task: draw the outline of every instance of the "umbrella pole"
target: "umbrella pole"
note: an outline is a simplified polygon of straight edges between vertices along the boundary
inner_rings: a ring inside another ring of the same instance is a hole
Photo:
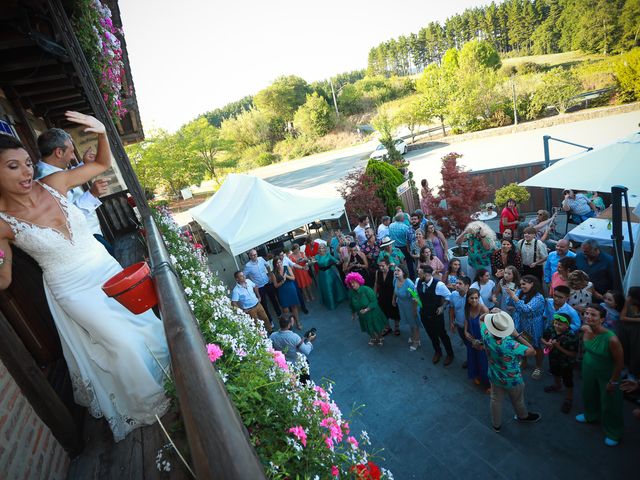
[[[550,164],[549,141],[552,137],[548,135],[543,136],[544,150],[544,169],[549,168]],[[550,213],[552,210],[552,204],[551,191],[549,188],[545,188],[545,198],[546,210]]]
[[[344,214],[346,219],[346,220],[349,231],[350,232],[352,231],[346,210],[345,208]]]

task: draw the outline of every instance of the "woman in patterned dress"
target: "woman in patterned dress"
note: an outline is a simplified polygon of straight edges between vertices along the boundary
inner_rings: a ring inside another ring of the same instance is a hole
[[[531,345],[536,349],[536,366],[532,374],[532,379],[539,380],[542,376],[542,371],[544,355],[541,340],[544,328],[544,321],[543,317],[545,308],[545,300],[542,294],[542,289],[539,281],[534,275],[524,275],[520,281],[520,289],[515,292],[510,289],[506,289],[502,291],[510,296],[510,300],[507,305],[514,307],[513,317],[517,330],[531,339]],[[523,368],[526,367],[526,358],[523,361]]]

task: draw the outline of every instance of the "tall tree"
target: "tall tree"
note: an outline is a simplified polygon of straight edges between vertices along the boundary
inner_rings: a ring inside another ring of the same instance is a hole
[[[219,184],[219,168],[231,166],[229,162],[223,162],[221,158],[223,153],[230,148],[231,142],[225,140],[220,136],[220,129],[213,127],[203,116],[185,125],[177,132],[186,148],[182,153],[194,163],[202,162],[205,173]]]
[[[444,121],[447,114],[447,108],[451,95],[453,87],[453,76],[443,67],[431,63],[424,71],[420,78],[416,81],[416,89],[420,95],[419,99],[422,115],[426,118],[438,118],[441,124],[443,135],[446,135]]]
[[[292,122],[295,112],[306,100],[306,96],[309,91],[309,86],[305,80],[293,75],[280,77],[273,82],[273,84],[257,93],[254,98],[254,102],[258,109],[263,112],[279,118],[285,122]]]
[[[621,36],[620,45],[622,49],[630,49],[637,46],[640,46],[640,0],[627,0],[625,3],[620,16],[621,32]]]

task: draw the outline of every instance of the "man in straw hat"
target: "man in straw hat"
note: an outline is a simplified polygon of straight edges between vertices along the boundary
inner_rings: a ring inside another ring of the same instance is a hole
[[[494,307],[489,314],[484,315],[481,331],[489,365],[488,376],[491,383],[491,391],[490,408],[493,431],[499,432],[501,428],[502,414],[502,401],[505,394],[509,397],[516,413],[515,420],[524,423],[532,423],[540,420],[541,414],[527,411],[524,396],[524,383],[520,368],[520,361],[523,356],[533,356],[537,353],[530,343],[519,333],[515,329],[512,317],[507,313]]]

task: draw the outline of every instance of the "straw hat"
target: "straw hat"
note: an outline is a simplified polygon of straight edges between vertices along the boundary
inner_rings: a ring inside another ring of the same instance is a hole
[[[495,336],[500,338],[504,338],[510,335],[514,330],[514,322],[511,316],[507,312],[502,311],[492,314],[486,314],[484,318],[484,323],[489,332]]]
[[[382,240],[380,247],[385,247],[393,244],[394,242],[395,244],[395,240],[391,240],[389,236],[385,236]]]

